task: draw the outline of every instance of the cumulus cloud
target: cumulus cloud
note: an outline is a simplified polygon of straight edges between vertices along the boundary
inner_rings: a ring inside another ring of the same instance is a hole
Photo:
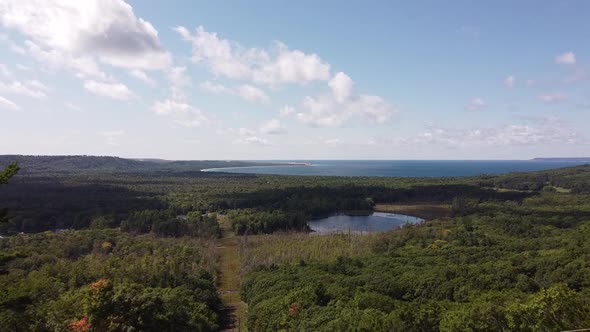
[[[571,52],[566,52],[555,57],[555,62],[559,64],[564,64],[571,65],[576,63],[576,58],[574,53],[570,51]]]
[[[473,97],[475,98],[472,98],[467,106],[467,109],[471,111],[476,111],[484,109],[488,107],[488,105],[482,98],[478,97]]]
[[[337,73],[328,84],[331,90],[331,94],[314,97],[306,96],[303,101],[302,106],[308,112],[299,112],[296,116],[299,121],[312,126],[321,127],[338,127],[344,125],[347,121],[356,116],[363,118],[373,124],[382,124],[388,121],[395,114],[395,109],[381,97],[370,95],[353,95],[352,90],[353,81],[343,73]]]
[[[13,81],[9,83],[5,83],[0,81],[0,92],[22,95],[38,99],[46,97],[46,94],[49,90],[44,84],[36,80],[29,80],[27,81]]]
[[[253,78],[255,82],[263,83],[272,85],[285,82],[290,83],[301,83],[318,80],[327,80],[330,75],[330,65],[323,62],[319,56],[315,54],[306,54],[302,51],[296,50],[291,51],[285,44],[279,43],[277,45],[278,53],[275,58],[263,64],[260,68],[256,68],[253,73]]]
[[[80,78],[92,78],[104,80],[109,79],[107,74],[101,70],[99,65],[93,57],[80,55],[74,56],[70,54],[56,50],[44,49],[33,41],[27,40],[24,43],[27,48],[27,54],[35,60],[43,64],[52,70],[61,69],[71,70]]]
[[[330,65],[322,61],[317,54],[307,54],[299,50],[290,50],[285,44],[278,42],[271,51],[255,48],[245,48],[236,43],[219,37],[216,33],[206,31],[203,26],[198,26],[193,34],[184,27],[180,26],[175,29],[185,41],[191,42],[192,48],[192,61],[196,63],[205,63],[214,74],[223,76],[233,79],[246,79],[258,83],[272,85],[284,83],[303,83],[318,80],[328,80],[330,75]]]
[[[504,85],[509,88],[512,88],[514,86],[515,80],[514,76],[510,75],[511,76],[507,76],[504,81]]]
[[[4,27],[16,29],[29,38],[44,51],[70,55],[75,58],[79,56],[95,56],[102,62],[118,67],[134,69],[161,69],[167,67],[171,62],[170,54],[161,47],[156,29],[148,22],[140,18],[136,17],[131,6],[121,0],[99,0],[77,1],[51,0],[5,0],[0,5],[0,22]]]
[[[169,99],[162,101],[158,101],[152,106],[152,110],[155,114],[172,118],[174,123],[181,126],[190,128],[203,126],[210,123],[211,119],[203,112],[201,110],[183,102]]]
[[[332,89],[335,100],[339,103],[343,103],[351,96],[353,83],[352,79],[347,75],[342,72],[339,72],[329,81],[328,85]]]
[[[132,100],[136,96],[129,90],[127,86],[121,83],[116,83],[100,82],[92,80],[88,80],[84,82],[84,88],[90,92],[98,96],[105,97],[118,100]]]
[[[0,109],[4,109],[16,111],[16,110],[20,110],[20,108],[17,104],[10,100],[4,97],[0,96]]]

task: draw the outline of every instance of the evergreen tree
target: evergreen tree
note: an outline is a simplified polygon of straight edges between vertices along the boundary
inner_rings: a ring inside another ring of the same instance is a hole
[[[5,169],[0,172],[0,184],[6,184],[8,180],[14,176],[19,170],[18,164],[14,163],[9,164]],[[0,223],[8,222],[7,221],[6,215],[7,213],[6,209],[0,209]]]

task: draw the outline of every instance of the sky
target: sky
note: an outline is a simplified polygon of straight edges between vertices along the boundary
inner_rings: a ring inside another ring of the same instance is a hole
[[[0,154],[67,155],[102,155],[183,160],[216,159],[272,160],[321,159],[527,159],[537,157],[589,157],[590,149],[590,1],[294,1],[0,0]]]

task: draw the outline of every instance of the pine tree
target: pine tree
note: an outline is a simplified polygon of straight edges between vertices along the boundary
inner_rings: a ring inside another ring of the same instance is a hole
[[[19,170],[20,169],[16,163],[11,163],[13,164],[8,165],[5,169],[0,172],[0,184],[6,184],[10,178],[12,178]],[[6,209],[0,209],[0,223],[3,223],[8,221],[6,217],[7,212]]]

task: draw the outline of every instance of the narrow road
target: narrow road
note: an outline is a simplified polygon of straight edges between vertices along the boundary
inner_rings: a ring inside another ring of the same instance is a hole
[[[238,239],[228,225],[220,220],[220,224],[222,229],[222,237],[217,242],[217,248],[220,258],[220,276],[218,280],[218,288],[224,305],[222,321],[222,331],[246,331],[245,324],[246,304],[242,302],[239,295],[239,291],[241,283],[240,276],[240,267],[239,246]]]

